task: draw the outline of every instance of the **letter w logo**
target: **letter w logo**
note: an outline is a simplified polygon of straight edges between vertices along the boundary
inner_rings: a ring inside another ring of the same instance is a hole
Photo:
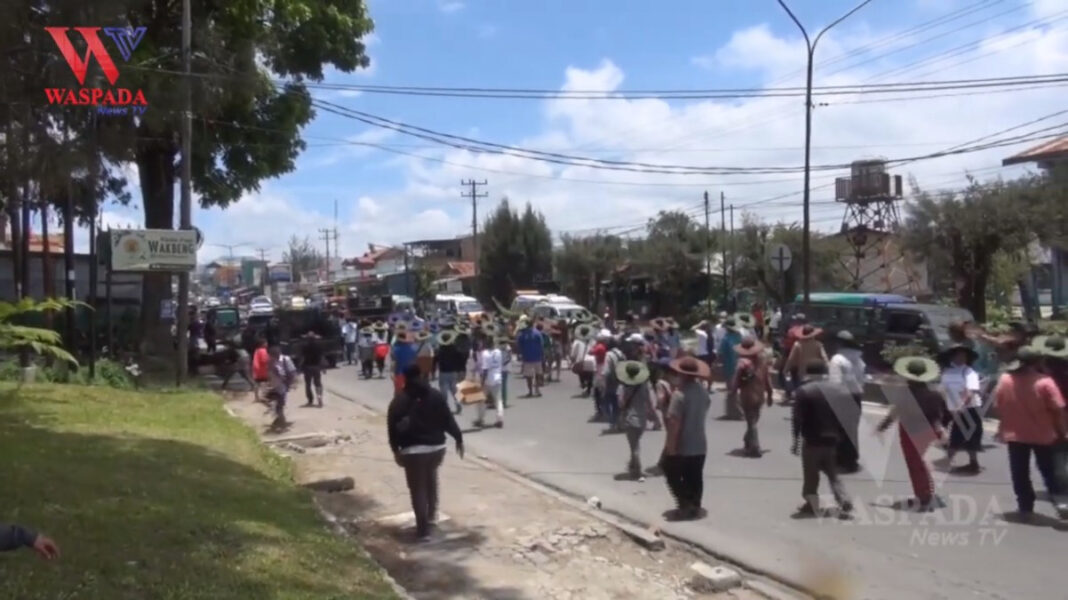
[[[52,37],[66,62],[68,63],[80,85],[84,85],[90,56],[95,57],[110,84],[114,86],[120,74],[98,35],[101,27],[74,27],[73,29],[81,34],[86,43],[87,51],[84,57],[79,57],[67,35],[68,27],[46,27],[45,29]],[[130,52],[138,45],[144,35],[145,27],[141,27],[134,29],[108,28],[104,31],[116,42],[124,58],[128,60]]]

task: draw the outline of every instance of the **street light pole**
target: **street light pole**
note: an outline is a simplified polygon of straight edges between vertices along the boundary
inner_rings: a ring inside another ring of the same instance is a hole
[[[812,120],[812,97],[814,53],[818,43],[825,33],[872,1],[865,0],[843,15],[822,29],[814,38],[810,39],[807,31],[783,0],[777,0],[780,5],[798,27],[806,41],[807,55],[805,141],[804,174],[803,207],[803,229],[802,252],[803,280],[803,302],[805,311],[809,309],[811,286],[810,228],[810,171]]]

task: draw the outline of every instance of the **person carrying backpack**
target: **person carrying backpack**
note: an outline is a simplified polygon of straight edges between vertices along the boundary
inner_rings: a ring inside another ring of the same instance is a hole
[[[759,458],[762,454],[757,428],[763,405],[771,406],[773,402],[771,380],[763,345],[751,337],[746,337],[734,350],[739,359],[734,374],[732,386],[736,391],[742,412],[746,422],[746,431],[743,438],[744,452],[747,457]]]

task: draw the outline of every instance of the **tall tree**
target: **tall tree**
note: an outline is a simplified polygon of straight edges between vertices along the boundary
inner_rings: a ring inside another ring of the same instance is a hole
[[[283,254],[283,261],[290,265],[295,282],[301,282],[304,272],[313,271],[321,267],[323,263],[323,256],[307,235],[302,239],[294,235],[289,240],[288,247]]]
[[[1056,198],[1050,194],[1049,181],[1040,176],[1029,175],[1013,180],[996,180],[982,183],[973,178],[967,187],[959,191],[945,191],[936,194],[915,190],[915,197],[908,207],[908,214],[904,227],[905,243],[908,248],[924,256],[943,253],[948,260],[948,267],[954,278],[957,303],[969,310],[978,321],[986,320],[987,290],[999,253],[1015,254],[1023,251],[1034,241],[1064,235],[1057,214],[1063,215],[1063,206],[1058,208]]]
[[[652,276],[660,303],[660,312],[664,314],[683,314],[692,299],[691,289],[698,281],[704,267],[705,247],[704,233],[690,216],[680,211],[661,211],[657,217],[649,221],[646,229],[647,235],[644,240],[631,242],[628,246],[629,261],[635,272]]]
[[[363,0],[302,0],[227,2],[192,0],[194,119],[192,170],[194,192],[203,206],[225,206],[258,187],[261,180],[291,171],[303,146],[299,131],[315,116],[305,81],[321,81],[327,65],[347,73],[370,64],[362,40],[373,28]],[[43,87],[78,87],[71,72],[42,26],[71,23],[143,26],[148,30],[127,65],[120,65],[119,87],[142,90],[149,106],[144,116],[100,119],[98,147],[110,164],[135,163],[138,170],[146,228],[174,228],[176,178],[179,172],[179,129],[182,110],[181,17],[182,3],[169,0],[103,0],[91,2],[53,2],[46,0],[18,0],[6,13],[28,19],[27,27],[4,27],[16,50],[26,45],[26,56],[43,57],[44,64],[22,63],[20,73],[41,73],[36,82],[23,87],[37,99]],[[147,274],[144,278],[142,324],[154,351],[169,348],[167,329],[159,321],[158,303],[170,295],[169,274]],[[75,34],[69,37],[81,57],[85,53],[84,43]],[[85,85],[92,87],[100,75],[94,66]],[[88,128],[69,128],[84,141]]]
[[[550,275],[552,267],[552,236],[543,216],[528,204],[522,216],[510,206],[506,197],[489,216],[482,226],[479,243],[479,299],[487,306],[493,305],[494,298],[506,306],[517,289],[533,286],[538,278]]]
[[[555,272],[564,293],[573,298],[581,305],[598,311],[602,293],[601,288],[602,282],[609,279],[623,263],[625,252],[621,237],[599,234],[593,236],[583,237],[563,236],[561,246],[554,251],[554,262]]]

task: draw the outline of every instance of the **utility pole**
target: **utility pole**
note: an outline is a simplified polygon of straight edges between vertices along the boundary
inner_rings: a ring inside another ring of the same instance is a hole
[[[803,301],[804,309],[807,313],[810,307],[811,275],[810,228],[810,171],[812,120],[812,98],[814,54],[817,44],[826,32],[868,4],[872,0],[865,0],[821,30],[814,39],[810,39],[807,31],[783,0],[776,0],[801,31],[806,42],[807,50],[806,107],[803,206],[803,228],[802,251],[803,281]]]
[[[330,268],[330,242],[335,239],[335,230],[328,228],[321,228],[319,231],[321,235],[320,239],[324,241],[325,245],[325,263],[326,261],[325,275],[326,281],[329,282],[331,277]]]
[[[182,0],[182,54],[183,70],[185,75],[183,83],[183,107],[181,125],[181,137],[182,149],[180,199],[180,230],[192,230],[191,162],[192,158],[192,91],[191,68],[191,0]],[[187,371],[188,346],[190,274],[187,270],[178,273],[177,326],[176,384],[180,386]],[[146,310],[152,310],[156,307],[145,307]]]
[[[334,202],[334,226],[333,230],[334,250],[335,250],[334,255],[335,257],[340,258],[339,244],[338,237],[338,201],[335,197]]]
[[[710,321],[713,315],[712,298],[712,283],[713,277],[711,269],[711,249],[710,224],[710,200],[708,191],[704,191],[704,202],[705,230],[706,275],[707,279],[706,304],[706,316]]]
[[[734,208],[732,203],[729,207],[730,229],[730,278],[731,288],[733,291],[735,284],[735,257],[734,224]]]
[[[461,180],[461,186],[469,187],[469,192],[461,191],[461,196],[471,200],[472,208],[472,229],[473,241],[474,263],[474,271],[476,276],[478,275],[479,265],[478,221],[477,217],[478,211],[477,209],[478,199],[488,197],[488,193],[484,192],[478,192],[479,186],[484,186],[488,185],[488,181],[484,180],[480,182],[473,180]]]
[[[268,249],[264,248],[257,248],[256,251],[258,254],[261,262],[267,262],[266,255]]]
[[[725,193],[721,191],[720,199],[721,203],[720,216],[721,214],[721,232],[722,246],[721,250],[722,270],[723,296],[723,310],[727,310],[729,297],[727,252],[728,241],[726,231]]]

